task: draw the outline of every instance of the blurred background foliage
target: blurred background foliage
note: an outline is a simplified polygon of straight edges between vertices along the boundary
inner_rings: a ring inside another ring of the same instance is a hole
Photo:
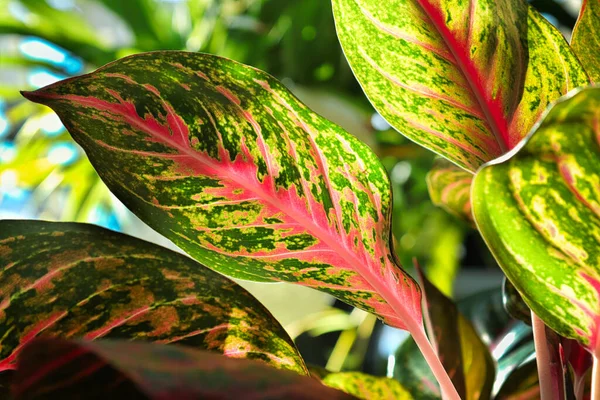
[[[87,72],[116,59],[137,52],[170,49],[207,52],[231,58],[267,71],[278,78],[312,109],[339,124],[372,147],[389,173],[393,191],[393,224],[394,244],[403,265],[409,270],[414,256],[425,266],[430,280],[448,295],[459,298],[491,288],[496,288],[477,298],[479,312],[493,319],[494,330],[479,328],[487,343],[496,343],[496,360],[523,341],[523,334],[511,334],[508,346],[504,341],[510,324],[497,297],[502,276],[476,232],[429,201],[425,177],[433,162],[433,154],[415,145],[393,130],[370,106],[347,65],[336,37],[330,2],[326,0],[0,0],[0,218],[33,218],[89,222],[169,245],[128,211],[105,187],[78,146],[72,141],[57,117],[46,108],[23,100],[18,91],[38,88],[67,77]],[[296,340],[308,360],[333,370],[358,369],[394,376],[413,349],[405,342],[396,362],[396,351],[406,336],[401,332],[384,326],[362,311],[349,308],[320,293],[289,285],[270,285],[244,284],[268,306]],[[580,6],[577,0],[533,0],[533,4],[568,38]],[[530,348],[519,362],[505,362],[515,368],[531,354]]]

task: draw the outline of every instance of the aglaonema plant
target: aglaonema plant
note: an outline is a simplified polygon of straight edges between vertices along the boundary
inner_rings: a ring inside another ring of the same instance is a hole
[[[490,399],[494,363],[473,328],[446,297],[424,279],[425,308],[423,312],[421,287],[400,267],[390,245],[391,190],[385,171],[369,148],[334,124],[309,110],[273,77],[254,68],[208,54],[177,52],[154,52],[130,56],[83,75],[22,95],[54,109],[112,192],[133,212],[197,261],[135,239],[83,225],[4,221],[0,224],[1,294],[0,313],[2,366],[17,398],[83,394],[86,381],[114,382],[98,386],[108,393],[133,393],[150,398],[175,398],[176,360],[186,365],[180,393],[193,397],[211,396],[195,377],[219,373],[238,384],[236,393],[263,392],[263,398],[343,398],[346,394],[306,383],[306,392],[297,394],[303,382],[289,376],[309,373],[291,340],[259,303],[231,281],[205,267],[233,277],[264,282],[291,282],[321,290],[375,315],[389,325],[409,331],[438,382],[444,399]],[[475,224],[519,295],[533,313],[541,397],[563,399],[566,395],[564,380],[571,359],[561,356],[561,337],[575,340],[598,358],[600,203],[599,153],[600,89],[593,87],[571,91],[596,80],[595,33],[599,25],[598,0],[584,3],[571,48],[559,32],[524,1],[332,0],[339,39],[353,71],[373,105],[398,131],[450,161],[437,163],[428,180],[434,201]],[[29,342],[38,335],[88,339],[115,338],[186,344],[239,358],[256,358],[293,373],[270,374],[259,367],[254,385],[237,376],[254,368],[188,349],[112,342]],[[343,373],[322,377],[324,383],[363,398],[421,398],[392,380]],[[594,367],[592,397],[599,397],[600,372]],[[142,367],[135,360],[155,360]],[[431,340],[425,335],[424,316]]]

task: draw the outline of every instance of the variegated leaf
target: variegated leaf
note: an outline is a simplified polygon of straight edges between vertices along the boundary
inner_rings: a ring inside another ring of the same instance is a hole
[[[474,172],[480,165],[501,155],[513,147],[525,136],[549,103],[571,89],[588,83],[586,75],[561,34],[523,0],[473,0],[460,2],[448,0],[333,0],[334,12],[339,37],[351,67],[373,105],[388,122],[407,137],[445,157],[465,169]]]
[[[474,223],[471,211],[470,194],[470,190],[473,174],[462,169],[444,159],[437,159],[427,176],[427,184],[430,197],[433,203],[459,218],[471,224]]]
[[[504,271],[530,308],[550,327],[563,336],[576,339],[596,354],[600,354],[600,222],[600,88],[588,88],[574,92],[557,103],[547,114],[539,126],[520,147],[507,156],[481,169],[474,179],[472,193],[473,212],[478,227],[489,247]]]
[[[583,2],[577,22],[574,28],[571,43],[573,50],[578,57],[593,83],[600,83],[600,58],[598,55],[600,51],[600,0],[583,0]]]
[[[83,224],[0,220],[0,371],[14,370],[16,357],[23,346],[36,337],[49,335],[70,338],[82,337],[90,340],[105,337],[153,341],[161,343],[178,343],[219,352],[232,357],[260,359],[276,367],[307,375],[307,369],[292,341],[282,327],[263,306],[239,285],[180,254],[147,242],[91,225]]]
[[[375,399],[382,400],[412,400],[414,397],[396,380],[390,378],[374,376],[359,372],[340,372],[327,374],[322,380],[325,385],[343,391],[360,399],[367,400]]]
[[[99,399],[128,400],[132,399],[161,400],[206,399],[234,400],[241,399],[291,399],[296,400],[329,399],[350,400],[356,398],[341,391],[332,389],[309,377],[298,375],[290,371],[279,370],[253,360],[228,358],[211,352],[201,351],[187,346],[165,345],[108,340],[101,340],[96,342],[72,341],[45,338],[37,340],[28,345],[20,358],[12,393],[15,400],[53,399]]]
[[[391,325],[415,331],[421,331],[420,291],[413,279],[399,268],[390,250],[390,183],[378,159],[366,146],[334,124],[310,111],[276,80],[262,71],[213,55],[181,52],[154,52],[124,58],[87,75],[66,80],[24,95],[55,110],[76,141],[85,149],[93,165],[112,191],[139,217],[195,258],[218,271],[239,278],[262,281],[287,281],[323,290],[355,306],[374,313]]]

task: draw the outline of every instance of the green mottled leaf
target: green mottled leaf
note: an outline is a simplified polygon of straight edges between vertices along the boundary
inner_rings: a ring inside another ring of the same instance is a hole
[[[105,340],[95,342],[73,341],[46,338],[34,341],[25,348],[20,359],[13,389],[15,400],[52,399],[143,399],[155,400],[208,399],[354,399],[350,395],[327,387],[315,379],[298,375],[293,372],[275,369],[263,363],[245,359],[231,359],[211,352],[201,351],[186,346],[164,345]]]
[[[600,59],[598,56],[600,49],[600,44],[599,40],[600,34],[600,1],[596,0],[583,0],[583,2],[577,22],[573,31],[571,42],[572,49],[578,57],[593,83],[600,83]]]
[[[0,371],[15,369],[15,358],[24,345],[35,337],[52,335],[67,338],[115,338],[153,341],[161,343],[178,343],[222,353],[231,357],[260,359],[273,366],[304,374],[308,372],[296,348],[282,327],[261,304],[237,284],[182,255],[147,242],[91,225],[82,224],[0,220],[0,353]]]
[[[600,150],[599,146],[600,88],[588,88],[574,92],[557,103],[547,114],[540,125],[516,151],[480,170],[473,181],[472,199],[474,216],[480,231],[498,262],[525,302],[547,325],[561,335],[578,340],[594,353],[599,355],[600,289],[600,245]]]
[[[337,126],[313,113],[268,74],[233,61],[206,54],[178,52],[154,52],[127,57],[86,75],[66,80],[24,95],[31,100],[52,106],[75,139],[86,151],[93,165],[112,191],[139,217],[195,258],[218,271],[238,278],[261,281],[287,281],[325,291],[357,307],[374,313],[390,325],[409,329],[413,334],[421,331],[420,291],[413,279],[399,268],[390,250],[390,184],[384,169],[369,148]]]
[[[481,340],[471,324],[458,310],[456,305],[425,278],[419,269],[424,296],[426,309],[425,319],[431,339],[437,349],[438,355],[442,362],[461,398],[465,400],[481,400],[490,399],[495,373],[495,368],[493,360],[486,346]]]
[[[462,169],[444,159],[437,159],[427,177],[427,184],[430,197],[434,204],[441,207],[450,213],[472,225],[473,219],[471,211],[470,196],[470,188],[473,177],[473,174]]]
[[[364,400],[378,399],[385,400],[412,400],[414,397],[396,380],[384,377],[378,377],[358,372],[341,372],[328,374],[321,380],[325,385],[340,390]]]
[[[380,114],[401,133],[421,145],[447,158],[464,169],[474,172],[481,164],[496,158],[515,146],[531,128],[548,104],[571,89],[588,83],[586,75],[561,34],[523,0],[436,1],[428,0],[333,0],[335,19],[339,37],[349,63],[367,95]]]
[[[527,325],[531,325],[531,311],[515,287],[508,279],[504,278],[502,290],[502,298],[504,307],[510,316],[527,324]]]

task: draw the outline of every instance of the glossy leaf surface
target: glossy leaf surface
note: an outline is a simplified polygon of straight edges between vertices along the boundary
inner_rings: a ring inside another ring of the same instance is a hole
[[[358,372],[341,372],[328,374],[321,380],[325,385],[340,390],[364,400],[376,399],[389,400],[411,400],[414,398],[397,380],[383,377],[378,377]]]
[[[597,265],[600,254],[600,150],[599,146],[600,88],[590,88],[577,91],[558,102],[547,114],[538,128],[515,153],[480,170],[473,183],[472,199],[474,216],[480,231],[498,262],[527,304],[548,326],[563,336],[576,339],[597,354],[599,349],[600,309],[600,270]]]
[[[402,343],[395,356],[394,379],[398,380],[404,388],[414,395],[420,400],[439,400],[441,396],[439,387],[432,372],[419,350],[414,340],[410,336]]]
[[[277,370],[257,361],[224,357],[215,353],[197,350],[187,346],[165,345],[104,340],[95,342],[71,341],[56,339],[39,339],[26,347],[21,355],[13,389],[14,399],[148,399],[155,400],[206,399],[354,399],[350,395],[327,387],[315,379],[298,375],[291,371]]]
[[[444,159],[437,159],[427,177],[427,184],[430,197],[433,203],[459,218],[471,224],[474,223],[471,211],[470,194],[470,190],[473,174],[462,169]]]
[[[502,296],[504,307],[510,316],[515,319],[519,320],[531,326],[531,311],[515,287],[508,279],[504,278],[502,290],[503,291]]]
[[[178,52],[155,52],[131,56],[108,65],[93,73],[61,82],[24,95],[29,99],[53,107],[75,139],[86,151],[93,165],[112,191],[139,217],[195,258],[223,273],[239,278],[262,281],[288,281],[325,291],[355,306],[376,314],[390,325],[415,330],[421,325],[420,292],[415,282],[398,267],[390,251],[390,185],[385,171],[370,149],[337,126],[313,113],[268,74],[229,60],[206,54]]]
[[[307,370],[292,341],[281,326],[263,306],[239,285],[180,254],[147,242],[91,225],[83,224],[0,220],[0,333],[0,370],[14,369],[16,356],[26,343],[38,336],[96,339],[104,337],[153,341],[161,343],[178,343],[222,353],[232,357],[260,359],[275,367],[289,369],[301,374],[307,374]]]
[[[425,319],[433,342],[437,348],[438,354],[446,370],[449,374],[461,398],[467,400],[490,399],[495,373],[494,362],[486,346],[481,340],[471,324],[458,310],[455,304],[426,279],[421,272],[421,284],[425,298],[426,312]]]
[[[523,0],[440,1],[424,0],[333,0],[337,31],[346,56],[365,92],[379,113],[403,135],[443,156],[465,169],[474,172],[481,164],[496,158],[515,146],[528,132],[549,103],[576,87],[586,84],[587,78],[581,66],[561,34]]]
[[[577,55],[592,82],[596,83],[600,83],[600,61],[598,54],[600,51],[600,43],[598,39],[600,36],[600,1],[596,0],[584,0],[580,12],[579,17],[572,34],[571,45],[574,51]]]

